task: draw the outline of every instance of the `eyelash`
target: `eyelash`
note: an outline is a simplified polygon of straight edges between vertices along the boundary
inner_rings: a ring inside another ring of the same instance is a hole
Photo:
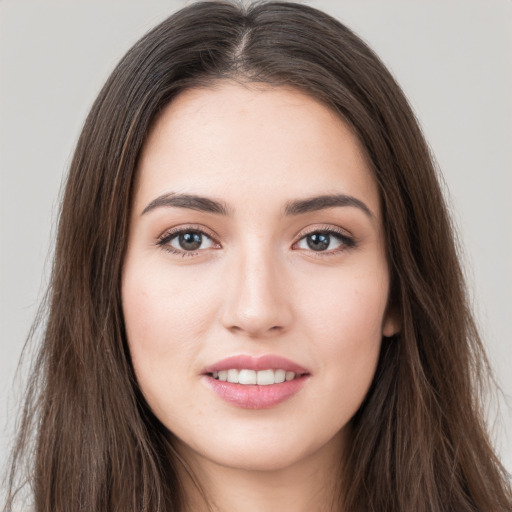
[[[182,227],[176,228],[166,232],[158,238],[157,245],[167,252],[183,257],[188,257],[197,255],[200,251],[191,251],[177,250],[170,245],[170,242],[175,238],[181,234],[190,233],[197,233],[210,239],[216,245],[220,245],[211,234],[207,233],[204,229],[194,226],[186,226]]]
[[[207,233],[203,228],[192,226],[186,226],[173,229],[166,232],[158,238],[157,245],[167,252],[177,256],[186,257],[196,256],[202,250],[192,251],[178,250],[171,246],[170,242],[175,238],[181,234],[190,233],[196,233],[206,237],[212,241],[215,245],[220,246],[220,245],[211,234]],[[308,236],[315,234],[324,234],[335,237],[341,242],[341,246],[333,250],[323,251],[317,251],[311,250],[307,251],[318,257],[327,257],[339,254],[341,252],[356,247],[356,240],[340,229],[331,226],[327,228],[317,228],[300,234],[300,236],[293,245],[295,245]]]
[[[302,240],[311,235],[316,234],[325,234],[335,238],[342,243],[338,248],[325,251],[318,251],[302,249],[300,250],[305,250],[313,256],[323,258],[337,255],[346,250],[351,249],[356,247],[356,240],[341,229],[333,226],[322,228],[317,228],[300,233],[299,237],[293,245],[297,244]]]

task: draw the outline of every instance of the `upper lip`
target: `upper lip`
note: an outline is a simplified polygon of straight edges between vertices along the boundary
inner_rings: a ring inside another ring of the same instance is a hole
[[[267,354],[262,356],[240,355],[232,356],[218,361],[207,367],[203,370],[202,374],[209,374],[218,371],[223,371],[231,369],[246,369],[258,371],[258,370],[279,369],[293,372],[297,374],[305,374],[309,373],[307,369],[290,360],[280,356],[272,354]]]

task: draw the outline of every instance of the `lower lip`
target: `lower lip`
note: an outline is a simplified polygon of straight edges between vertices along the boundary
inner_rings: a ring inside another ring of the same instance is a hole
[[[225,381],[221,381],[210,376],[205,376],[206,381],[209,386],[219,397],[232,404],[238,407],[248,409],[263,409],[270,408],[279,404],[290,398],[298,392],[303,387],[309,377],[306,375],[282,383],[270,385],[247,385],[232,383]]]

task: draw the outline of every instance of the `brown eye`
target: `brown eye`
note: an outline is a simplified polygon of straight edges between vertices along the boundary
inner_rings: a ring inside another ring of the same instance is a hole
[[[321,251],[325,250],[329,247],[330,241],[330,235],[323,233],[314,233],[306,237],[307,244],[309,248],[315,251]]]
[[[350,245],[347,239],[340,234],[326,231],[316,231],[308,234],[299,240],[297,247],[301,249],[311,250],[317,252],[333,251],[345,245]]]
[[[162,246],[170,246],[174,251],[184,253],[198,251],[210,248],[214,246],[213,240],[207,235],[200,231],[187,229],[189,230],[176,231],[165,236],[158,244]]]
[[[179,247],[184,250],[191,251],[199,249],[202,243],[202,237],[201,233],[195,232],[188,232],[179,234],[177,238]]]

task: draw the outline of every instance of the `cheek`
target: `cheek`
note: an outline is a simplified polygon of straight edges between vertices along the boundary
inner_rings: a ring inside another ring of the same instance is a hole
[[[327,345],[331,341],[342,339],[353,340],[381,339],[384,316],[387,303],[388,289],[388,279],[386,270],[370,265],[364,272],[354,272],[351,268],[342,269],[337,273],[330,274],[326,279],[314,282],[304,279],[300,290],[295,291],[297,296],[302,297],[301,316],[306,317],[308,323],[311,327],[311,335],[318,339],[323,339]]]
[[[129,260],[124,272],[122,288],[123,310],[129,348],[132,362],[139,385],[148,402],[157,414],[166,407],[166,401],[179,398],[185,378],[195,371],[193,364],[205,338],[204,334],[210,321],[212,304],[211,297],[206,293],[197,290],[196,280],[172,275],[169,269],[161,268],[157,265],[130,265]]]
[[[138,346],[161,353],[173,348],[173,345],[181,345],[182,340],[188,340],[188,344],[193,343],[194,339],[206,328],[208,315],[207,305],[211,303],[211,297],[200,289],[195,278],[188,279],[183,276],[174,275],[164,268],[160,273],[155,267],[149,272],[145,272],[143,267],[135,269],[126,267],[122,290],[124,318],[130,343],[136,351]]]
[[[313,340],[319,368],[326,380],[327,386],[333,390],[332,396],[337,399],[342,388],[345,401],[354,402],[349,408],[357,408],[364,397],[373,379],[379,355],[382,337],[382,327],[387,302],[388,288],[387,272],[369,270],[364,273],[347,273],[328,280],[320,287],[310,287],[307,294],[305,288],[301,294],[304,298],[302,313],[304,320],[303,327],[306,331],[308,339]]]

